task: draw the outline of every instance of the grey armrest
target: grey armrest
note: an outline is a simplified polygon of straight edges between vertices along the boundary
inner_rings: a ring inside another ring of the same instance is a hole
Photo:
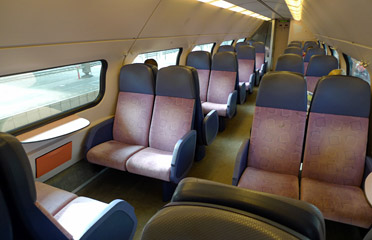
[[[259,192],[206,180],[193,178],[186,178],[180,182],[172,198],[171,202],[204,203],[228,207],[244,211],[275,222],[285,226],[311,239],[325,239],[325,226],[324,219],[321,212],[313,205],[306,202],[281,196]]]
[[[111,118],[106,120],[102,122],[91,128],[87,135],[86,140],[84,146],[85,156],[88,151],[95,146],[107,141],[112,140],[113,138],[113,131],[114,117]]]
[[[235,114],[237,105],[237,95],[238,95],[236,90],[235,90],[229,95],[227,105],[227,116],[228,118],[232,118]]]
[[[253,90],[255,83],[256,78],[256,74],[255,72],[251,74],[250,77],[250,83],[248,92],[251,94],[253,91]]]
[[[216,110],[211,110],[205,117],[203,121],[202,131],[203,133],[203,140],[204,144],[208,146],[209,145],[214,141],[217,135],[219,126],[218,114]]]
[[[240,85],[239,86],[239,95],[240,99],[239,100],[239,104],[243,104],[245,102],[246,96],[246,84],[245,82]]]
[[[237,186],[239,182],[241,176],[247,166],[248,160],[248,156],[250,141],[250,139],[245,139],[247,140],[244,140],[238,152],[235,163],[232,181],[232,185]]]
[[[172,161],[171,165],[170,182],[177,183],[186,176],[192,165],[194,160],[195,151],[196,143],[196,130],[191,130],[179,140],[176,144],[174,148]]]
[[[126,202],[122,200],[113,200],[104,210],[91,224],[87,230],[84,234],[80,239],[90,239],[88,240],[97,239],[132,239],[134,235],[136,229],[137,223],[137,219],[134,212],[134,208]]]

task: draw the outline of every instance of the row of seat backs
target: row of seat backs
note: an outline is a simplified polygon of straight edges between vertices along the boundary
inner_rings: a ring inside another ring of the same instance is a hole
[[[212,102],[217,103],[226,104],[229,94],[238,88],[237,85],[237,76],[238,68],[237,64],[236,53],[230,51],[224,52],[219,52],[214,55],[212,62],[210,53],[205,51],[196,51],[192,52],[187,56],[186,65],[196,68],[199,76],[200,94],[200,98],[202,102]]]

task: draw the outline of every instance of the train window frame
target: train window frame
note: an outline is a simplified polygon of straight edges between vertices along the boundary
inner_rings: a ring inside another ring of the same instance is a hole
[[[363,65],[362,67],[364,68],[363,72],[367,72],[368,76],[368,79],[365,78],[357,74],[355,74],[355,66],[357,61],[357,64],[362,62],[348,55],[345,56],[347,56],[348,68],[348,75],[351,76],[357,77],[365,81],[369,84],[371,85],[371,76],[368,71]]]
[[[164,52],[172,50],[178,50],[177,56],[174,64],[167,65],[165,66],[161,66],[160,68],[159,60],[154,58],[157,62],[158,64],[158,69],[163,68],[169,66],[175,65],[179,65],[181,56],[183,51],[183,48],[179,47],[181,48],[162,49],[163,50],[153,51],[149,52],[139,53],[136,57],[132,62],[133,63],[142,63],[145,61],[143,60],[139,61],[136,59],[140,57],[140,55],[152,54]],[[154,57],[148,57],[143,59],[149,59]]]
[[[13,135],[19,135],[33,130],[41,127],[48,124],[70,116],[77,113],[95,106],[101,102],[104,96],[106,88],[106,76],[108,65],[107,61],[103,59],[98,59],[100,60],[95,60],[63,65],[40,69],[31,70],[31,71],[12,73],[12,74],[0,76],[0,79],[4,77],[18,76],[24,74],[34,74],[39,72],[57,69],[69,67],[74,67],[85,64],[90,63],[100,62],[101,66],[100,70],[98,94],[94,100],[90,101],[89,100],[85,103],[70,108],[66,110],[61,110],[61,112],[44,117],[33,121],[29,121],[29,123],[21,125],[21,126],[6,130],[0,130],[9,133]],[[12,115],[6,118],[13,118],[18,115],[25,114],[35,110],[44,107],[40,105],[36,108]],[[61,104],[62,109],[62,102],[68,99],[64,99],[63,101],[56,102],[52,104],[46,105],[49,106],[56,104]],[[79,95],[73,97],[75,98],[83,96],[90,93],[86,93]]]
[[[212,54],[214,49],[216,45],[216,43],[214,42],[210,42],[212,43],[207,43],[195,45],[191,51],[191,52],[196,51],[207,51],[205,50],[193,50],[197,47],[204,46],[206,45],[213,44],[210,51],[208,51]]]
[[[224,45],[232,46],[234,42],[234,40],[226,40],[222,42],[221,42],[220,46],[226,46]],[[230,42],[231,41],[231,43],[227,43]]]

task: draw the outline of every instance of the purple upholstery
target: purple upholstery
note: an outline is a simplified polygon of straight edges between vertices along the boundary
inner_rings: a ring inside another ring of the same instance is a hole
[[[265,53],[257,53],[256,51],[256,69],[260,69],[261,67],[264,63],[265,59]]]
[[[144,146],[135,145],[131,145],[123,143],[114,140],[110,140],[112,141],[105,142],[96,146],[88,151],[87,155],[87,159],[89,162],[113,168],[120,170],[126,171],[126,161],[134,154],[144,148]]]
[[[132,145],[141,145],[147,147],[148,145],[148,138],[151,118],[153,106],[154,96],[149,94],[144,94],[128,92],[120,92],[118,99],[113,130],[113,134],[114,140],[124,143]]]
[[[237,186],[258,191],[270,193],[292,198],[299,199],[299,188],[298,177],[296,176],[284,174],[261,170],[250,167],[247,167],[243,173]]]
[[[36,200],[49,214],[54,215],[74,199],[78,196],[74,194],[51,186],[40,182],[35,181],[35,185],[37,194],[37,200]]]
[[[306,75],[308,64],[309,66],[309,62],[304,62],[304,74]]]
[[[310,76],[306,76],[307,87],[307,91],[312,92],[314,92],[315,88],[317,83],[320,78],[321,77]]]
[[[363,192],[359,187],[340,185],[318,181],[306,178],[302,178],[301,183],[301,200],[303,200],[313,204],[320,209],[326,219],[354,225],[365,228],[370,228],[372,221],[372,208],[367,202]]]
[[[162,180],[170,182],[170,175],[173,152],[173,149],[171,152],[165,151],[160,150],[149,147],[149,148],[144,149],[137,153],[133,156],[127,161],[127,168],[129,172],[145,176]]]
[[[86,231],[90,226],[92,222],[92,219],[95,219],[100,216],[103,211],[107,206],[107,204],[96,200],[84,197],[78,197],[72,201],[54,216],[58,223],[66,229],[73,237],[73,239],[80,239],[81,237]]]
[[[178,140],[182,138],[185,134],[191,130],[192,126],[192,122],[194,111],[194,106],[195,100],[191,99],[171,97],[161,96],[156,96],[154,107],[152,120],[151,124],[149,140],[151,148],[159,149],[164,151],[173,152],[174,147]]]
[[[207,114],[212,110],[216,110],[218,114],[218,116],[223,116],[224,118],[227,114],[227,109],[228,105],[226,104],[222,104],[207,102],[203,102],[202,104],[203,114]]]
[[[255,71],[254,66],[255,60],[243,59],[238,59],[238,66],[239,82],[245,82],[246,84],[246,89],[248,90],[250,83],[250,78],[251,74]]]
[[[344,185],[361,186],[364,168],[365,158],[365,151],[367,142],[368,128],[368,118],[316,113],[312,112],[309,117],[304,157],[302,177],[309,178],[336,184]]]
[[[207,94],[208,86],[209,82],[210,70],[197,69],[199,79],[200,95],[200,100],[203,102],[207,101]]]
[[[274,108],[260,107],[256,105],[252,127],[251,140],[248,158],[248,166],[251,167],[267,171],[273,171],[284,174],[288,174],[296,176],[298,175],[301,159],[306,119],[306,112]]]
[[[233,92],[235,90],[236,76],[236,72],[224,71],[220,71],[212,70],[211,73],[208,91],[207,100],[209,102],[215,103],[226,104],[228,100],[229,94]]]

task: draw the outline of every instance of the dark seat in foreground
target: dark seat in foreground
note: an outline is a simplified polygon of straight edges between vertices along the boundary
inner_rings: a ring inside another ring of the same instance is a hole
[[[6,201],[12,220],[13,233],[15,239],[38,239],[42,240],[59,239],[130,239],[133,237],[137,223],[133,207],[123,200],[115,200],[108,204],[84,197],[78,197],[73,199],[55,213],[49,212],[37,198],[38,198],[30,162],[20,142],[14,137],[8,134],[0,133],[0,185]]]
[[[276,194],[297,199],[299,199],[299,182],[298,178],[299,172],[305,132],[307,103],[306,96],[307,96],[305,80],[301,75],[289,72],[272,72],[266,74],[263,78],[257,95],[255,111],[251,131],[251,138],[243,142],[237,156],[235,166],[233,177],[233,185],[254,190]]]
[[[142,240],[182,239],[205,240],[248,239],[306,239],[321,240],[325,239],[325,226],[323,217],[319,210],[311,204],[300,201],[270,194],[262,193],[201,179],[187,178],[181,182],[176,190],[170,203],[157,212],[146,225],[143,231]]]

